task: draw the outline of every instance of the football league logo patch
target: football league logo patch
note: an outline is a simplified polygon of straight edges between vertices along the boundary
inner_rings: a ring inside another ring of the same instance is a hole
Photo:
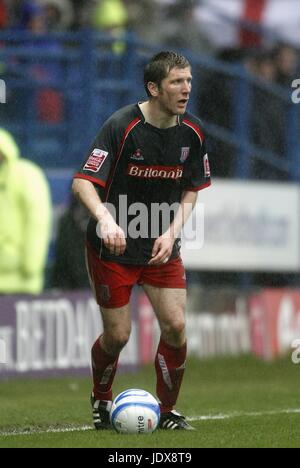
[[[90,156],[89,157],[84,167],[84,170],[86,170],[94,172],[99,172],[109,153],[99,149],[94,149]]]

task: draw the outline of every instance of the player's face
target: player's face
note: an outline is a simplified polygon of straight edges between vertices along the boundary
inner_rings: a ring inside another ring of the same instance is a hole
[[[159,91],[158,99],[163,110],[172,115],[183,115],[186,111],[186,110],[190,95],[192,86],[192,78],[191,71],[190,67],[186,68],[174,68],[170,71],[168,76],[162,81],[160,86]]]

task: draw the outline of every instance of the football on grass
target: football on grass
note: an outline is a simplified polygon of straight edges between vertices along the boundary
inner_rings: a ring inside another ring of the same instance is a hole
[[[155,397],[145,390],[137,389],[129,389],[119,394],[113,401],[110,413],[111,424],[118,433],[137,434],[152,433],[158,426],[160,418],[160,407]]]

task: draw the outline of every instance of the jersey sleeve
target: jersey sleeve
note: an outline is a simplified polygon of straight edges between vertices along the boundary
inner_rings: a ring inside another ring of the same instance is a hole
[[[186,160],[184,172],[185,173],[184,182],[184,190],[189,191],[199,191],[211,185],[211,178],[209,161],[208,154],[207,154],[205,141],[200,142],[199,138],[193,147],[189,158]]]
[[[113,123],[111,121],[107,121],[102,128],[95,139],[79,171],[74,175],[74,179],[77,178],[85,179],[101,187],[105,187],[113,164],[116,158],[118,150],[118,134],[114,127]]]

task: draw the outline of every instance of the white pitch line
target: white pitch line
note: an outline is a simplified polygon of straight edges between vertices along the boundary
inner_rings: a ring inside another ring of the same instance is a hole
[[[205,415],[199,416],[195,416],[187,417],[186,419],[191,422],[202,421],[225,420],[242,417],[258,417],[279,415],[292,414],[300,414],[300,408],[295,409],[288,409],[276,410],[260,412],[239,412],[228,414]],[[36,429],[25,431],[27,430],[19,431],[15,430],[10,432],[0,432],[0,437],[5,437],[31,435],[55,434],[60,433],[67,433],[84,432],[88,431],[93,430],[93,426],[69,427],[54,428],[42,429]]]
[[[197,416],[187,417],[186,419],[191,422],[196,421],[219,420],[223,420],[236,418],[241,417],[254,417],[271,416],[275,415],[294,414],[300,414],[300,408],[298,409],[294,409],[276,410],[261,412],[239,412],[228,414],[222,414],[202,416]]]
[[[29,435],[53,434],[60,433],[66,433],[83,432],[92,430],[95,428],[92,426],[83,426],[81,427],[68,427],[54,428],[44,429],[46,430],[38,429],[34,430],[36,429],[25,431],[27,430],[20,431],[14,430],[10,432],[0,432],[0,437],[18,436]]]

